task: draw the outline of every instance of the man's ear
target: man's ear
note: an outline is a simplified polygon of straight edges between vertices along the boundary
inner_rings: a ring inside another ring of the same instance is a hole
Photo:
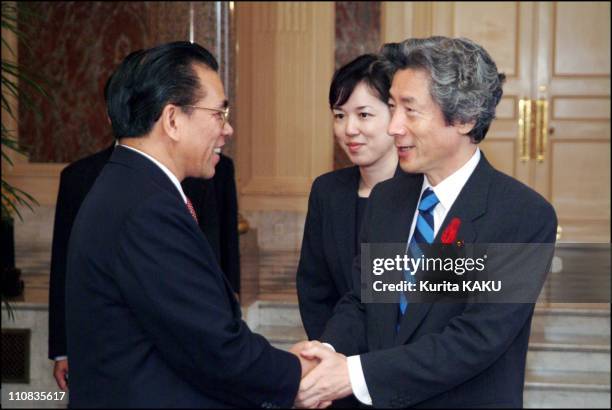
[[[474,127],[476,122],[474,121],[470,121],[472,122],[463,123],[459,123],[455,125],[455,126],[460,134],[464,135],[468,135],[468,134]]]
[[[172,104],[167,104],[163,109],[160,118],[162,128],[165,134],[169,136],[173,141],[179,141],[179,134],[178,130],[179,126],[179,112],[180,108]]]

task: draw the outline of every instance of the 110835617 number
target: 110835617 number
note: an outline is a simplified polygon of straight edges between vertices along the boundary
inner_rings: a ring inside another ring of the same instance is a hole
[[[64,399],[66,392],[9,392],[8,397],[10,401],[49,401],[53,400],[58,401]]]

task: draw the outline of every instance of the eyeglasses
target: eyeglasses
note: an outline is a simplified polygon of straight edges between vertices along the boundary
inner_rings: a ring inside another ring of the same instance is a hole
[[[226,109],[218,109],[212,108],[202,107],[191,105],[184,105],[187,107],[206,110],[216,112],[220,114],[223,121],[222,126],[223,127],[229,121],[230,107],[228,106],[224,108]]]

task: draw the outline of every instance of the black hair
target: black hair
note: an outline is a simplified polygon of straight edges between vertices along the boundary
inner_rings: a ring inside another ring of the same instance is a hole
[[[373,54],[365,54],[356,58],[343,66],[336,71],[333,76],[329,92],[329,104],[331,109],[344,105],[358,84],[362,82],[366,84],[380,100],[387,104],[389,99],[390,77],[386,71],[380,69],[379,65],[380,61],[379,57]]]
[[[168,104],[175,104],[189,114],[193,111],[188,105],[193,105],[205,95],[193,66],[199,63],[216,72],[218,68],[217,61],[210,52],[198,44],[184,41],[163,44],[146,50],[138,50],[128,55],[111,76],[105,89],[105,95],[107,102],[107,110],[110,117],[115,138],[138,137],[147,135],[161,115],[163,108]]]

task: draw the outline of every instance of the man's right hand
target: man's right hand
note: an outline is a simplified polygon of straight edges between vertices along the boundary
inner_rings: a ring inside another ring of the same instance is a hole
[[[58,386],[62,391],[66,391],[68,387],[67,377],[68,375],[68,359],[63,359],[61,360],[56,360],[54,367],[53,374]]]
[[[319,358],[307,359],[301,355],[301,351],[305,350],[311,347],[311,342],[307,341],[302,341],[293,345],[289,350],[289,352],[295,354],[300,361],[302,372],[301,376],[302,378],[308,374],[320,361]]]

